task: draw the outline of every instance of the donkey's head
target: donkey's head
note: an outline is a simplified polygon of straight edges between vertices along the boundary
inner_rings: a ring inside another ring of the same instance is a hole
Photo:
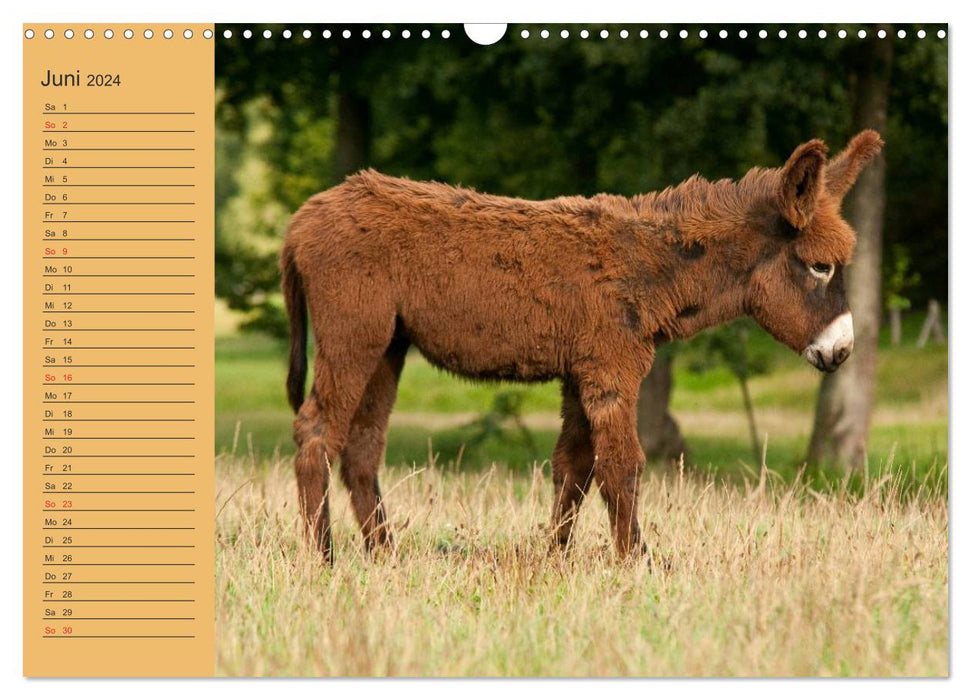
[[[863,131],[839,155],[827,162],[827,148],[820,140],[813,140],[799,146],[780,170],[773,172],[773,201],[768,213],[758,216],[762,248],[747,291],[746,308],[756,321],[777,339],[801,354],[818,369],[832,372],[852,353],[854,339],[852,319],[846,300],[843,271],[851,258],[855,242],[855,233],[839,212],[843,198],[853,185],[862,168],[879,153],[883,143],[876,131]]]

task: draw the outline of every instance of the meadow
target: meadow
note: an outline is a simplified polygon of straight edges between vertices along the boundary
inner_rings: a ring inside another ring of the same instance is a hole
[[[326,569],[305,547],[297,519],[288,411],[283,396],[284,346],[267,338],[226,333],[217,339],[217,672],[223,675],[660,676],[939,676],[948,674],[947,348],[913,348],[919,318],[906,324],[903,346],[881,348],[877,405],[867,470],[848,476],[827,467],[806,468],[802,463],[819,377],[802,359],[779,349],[770,374],[752,380],[752,392],[765,457],[752,458],[737,381],[723,369],[692,373],[677,365],[672,408],[691,450],[683,464],[651,464],[644,475],[640,515],[650,554],[631,562],[618,562],[609,545],[606,512],[598,496],[589,497],[581,515],[574,550],[566,556],[549,552],[547,529],[552,489],[547,458],[557,431],[558,388],[552,384],[526,388],[521,403],[531,443],[510,427],[470,446],[478,418],[507,387],[473,384],[446,377],[417,357],[410,357],[401,384],[382,481],[396,538],[396,550],[367,558],[342,485],[332,490],[336,566]]]

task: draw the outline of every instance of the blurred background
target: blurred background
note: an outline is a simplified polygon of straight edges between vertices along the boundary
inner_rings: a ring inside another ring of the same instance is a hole
[[[685,455],[685,467],[756,479],[762,462],[786,479],[805,467],[810,478],[847,474],[859,480],[893,468],[915,485],[947,490],[948,99],[946,26],[820,25],[769,27],[768,39],[758,38],[759,26],[511,25],[497,45],[477,46],[459,26],[324,26],[302,27],[257,27],[220,25],[217,35],[216,279],[217,307],[217,450],[261,456],[292,453],[291,420],[285,397],[286,329],[276,260],[289,217],[307,198],[365,166],[398,176],[445,181],[492,193],[535,199],[602,192],[630,195],[670,186],[697,172],[710,179],[739,177],[753,166],[780,166],[799,142],[824,138],[834,155],[861,128],[876,128],[886,139],[884,155],[865,172],[843,210],[860,235],[857,258],[850,270],[851,303],[857,325],[857,350],[841,371],[825,378],[746,319],[665,348],[641,390],[640,433],[647,453],[660,466]],[[475,384],[440,373],[413,352],[406,365],[389,436],[387,463],[482,468],[498,461],[524,470],[549,457],[558,429],[558,385]]]

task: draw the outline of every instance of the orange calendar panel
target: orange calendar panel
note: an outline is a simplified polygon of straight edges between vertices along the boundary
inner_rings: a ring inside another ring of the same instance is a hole
[[[213,671],[213,157],[213,38],[212,26],[98,25],[25,27],[24,77],[24,670],[29,676],[210,675]]]

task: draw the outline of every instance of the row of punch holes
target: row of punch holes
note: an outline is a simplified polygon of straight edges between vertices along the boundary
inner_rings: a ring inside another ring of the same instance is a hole
[[[335,32],[325,29],[319,34],[324,40],[337,36],[350,40],[355,34],[350,28]],[[572,33],[568,28],[552,32],[548,29],[542,29],[535,34],[541,39],[549,39],[555,32],[562,39],[569,39]],[[686,28],[672,32],[667,29],[662,29],[657,32],[657,38],[666,39],[672,35],[686,40],[691,34]],[[632,32],[622,28],[616,33],[619,38],[626,39],[635,35],[647,40],[651,34],[646,28]],[[587,29],[581,29],[576,33],[582,40],[598,35],[602,40],[611,37],[611,30],[603,29],[593,34]],[[296,32],[285,28],[279,33],[282,38],[290,39],[299,33],[304,39],[313,38],[314,32],[308,29]],[[766,28],[752,33],[760,39],[767,39],[771,34]],[[839,29],[834,32],[836,38],[846,39],[850,34],[846,29]],[[122,37],[132,40],[137,34],[130,28],[122,31]],[[801,39],[808,39],[810,32],[805,29],[799,29],[794,35]],[[722,40],[730,36],[728,29],[722,29],[713,34]],[[358,35],[367,40],[373,36],[371,29],[362,29]],[[161,31],[162,38],[171,39],[177,34],[171,29]],[[712,36],[707,29],[701,29],[696,32],[699,38],[706,39]],[[265,28],[260,35],[265,39],[273,39],[274,31]],[[82,33],[83,38],[92,39],[95,35],[94,29],[86,29]],[[789,30],[779,29],[776,34],[779,39],[789,38]],[[53,29],[46,29],[43,33],[44,38],[52,39],[57,35]],[[151,39],[155,37],[153,29],[145,29],[142,33],[143,38]],[[245,29],[240,34],[245,40],[254,37],[253,30]],[[77,36],[72,28],[63,31],[64,38],[71,39]],[[533,36],[528,28],[519,31],[521,39],[527,39]],[[827,29],[819,29],[814,33],[822,40],[828,37]],[[385,39],[392,38],[393,32],[389,29],[383,29],[379,35]],[[427,28],[418,34],[424,39],[430,39],[433,33]],[[749,37],[748,29],[740,29],[737,33],[738,38],[745,39]],[[410,29],[402,29],[399,35],[403,40],[411,37]],[[190,39],[195,35],[189,28],[182,31],[183,38]],[[32,39],[37,35],[33,29],[27,29],[24,34],[27,39]],[[857,38],[864,39],[868,34],[866,29],[859,29],[856,33]],[[900,29],[895,33],[900,40],[908,36],[907,30]],[[104,37],[111,40],[115,35],[111,28],[104,30]],[[212,30],[206,29],[201,34],[206,40],[214,36]],[[227,29],[223,31],[223,38],[229,39],[234,36],[233,30]],[[926,30],[920,29],[916,31],[917,38],[923,39],[928,35]],[[888,35],[885,29],[878,29],[875,36],[882,39]],[[451,30],[443,29],[440,33],[441,38],[450,39]],[[943,28],[936,32],[938,39],[944,39],[948,34]]]
[[[173,39],[177,32],[167,27],[160,34],[163,39]],[[122,30],[121,35],[126,39],[133,39],[137,34],[132,28]],[[155,39],[155,32],[151,29],[146,28],[140,33],[144,39]],[[80,35],[87,39],[94,39],[96,32],[89,28],[82,31]],[[77,35],[73,29],[69,28],[63,31],[63,38],[68,39],[74,39]],[[49,28],[43,31],[42,36],[47,39],[53,39],[56,35],[55,30]],[[192,29],[186,28],[180,33],[184,39],[192,39],[194,35]],[[104,38],[111,39],[115,37],[114,29],[108,28],[103,31]],[[25,39],[33,39],[38,34],[32,29],[27,29],[24,33]],[[215,33],[210,29],[205,29],[202,33],[202,37],[206,39],[212,39]]]
[[[283,29],[278,35],[285,39],[290,39],[297,35],[309,40],[316,35],[311,29],[294,31],[290,29]],[[351,39],[356,33],[350,29],[335,32],[325,28],[319,35],[324,39],[335,37]],[[552,32],[548,29],[543,29],[535,33],[540,39],[548,39],[555,33],[563,39],[569,39],[572,33],[568,28]],[[622,29],[615,34],[623,40],[635,35],[643,39],[650,38],[650,31],[646,29],[632,31]],[[586,29],[581,29],[576,34],[583,40],[597,35],[602,39],[608,39],[611,35],[610,30],[605,29],[592,33]],[[660,29],[656,35],[663,40],[674,35],[686,40],[691,33],[685,28],[672,33],[667,29]],[[701,28],[697,33],[698,38],[706,39],[713,35],[726,40],[730,33],[726,28],[713,33]],[[768,29],[762,29],[752,33],[760,39],[766,39],[771,35]],[[845,28],[834,31],[836,38],[845,39],[851,34]],[[264,39],[272,39],[275,35],[272,29],[264,29],[259,34]],[[376,34],[369,29],[362,29],[358,35],[367,40]],[[806,29],[799,29],[794,35],[801,39],[809,38],[810,32]],[[250,39],[257,35],[250,29],[246,29],[239,33],[245,39]],[[384,29],[378,34],[385,39],[390,39],[395,34],[389,29]],[[830,35],[825,28],[814,32],[818,38],[825,39]],[[749,37],[750,33],[748,29],[740,29],[737,33],[738,38],[744,39]],[[523,29],[518,33],[523,40],[533,36],[529,29]],[[776,34],[781,39],[789,38],[789,30],[779,29]],[[429,29],[425,29],[420,32],[421,39],[429,39],[433,35]],[[235,35],[232,29],[225,29],[222,33],[223,38],[230,39]],[[399,36],[405,39],[411,38],[412,32],[408,29],[402,29]],[[856,31],[857,38],[864,39],[868,34],[867,29],[860,29]],[[916,37],[923,40],[928,34],[925,29],[917,29]],[[900,29],[895,34],[900,40],[908,36],[907,30]],[[882,28],[875,31],[878,38],[886,38],[888,32]],[[440,34],[443,39],[449,39],[452,33],[447,29],[443,29]],[[948,33],[943,29],[939,29],[936,34],[939,39],[944,39]]]

